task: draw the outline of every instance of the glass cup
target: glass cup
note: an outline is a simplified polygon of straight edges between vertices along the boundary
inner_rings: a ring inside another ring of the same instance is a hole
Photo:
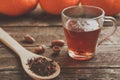
[[[101,43],[115,32],[117,28],[116,25],[116,21],[113,17],[107,16],[105,16],[105,14],[104,10],[98,7],[94,6],[82,5],[84,6],[72,6],[65,8],[62,12],[62,20],[64,31],[64,32],[66,39],[68,47],[68,52],[69,56],[73,58],[73,59],[80,60],[88,60],[94,57],[96,49],[97,46],[101,44]],[[101,32],[103,25],[103,24],[105,21],[110,22],[113,24],[111,25],[115,27],[112,33],[109,34],[109,35],[99,42],[98,41],[99,36]]]

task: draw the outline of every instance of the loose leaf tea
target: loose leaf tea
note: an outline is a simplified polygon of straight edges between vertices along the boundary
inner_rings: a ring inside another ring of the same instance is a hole
[[[48,61],[47,59],[40,57],[36,58],[30,58],[32,59],[28,60],[28,64],[30,68],[31,71],[38,75],[43,76],[47,76],[51,75],[56,71],[56,67],[53,63],[53,61]]]

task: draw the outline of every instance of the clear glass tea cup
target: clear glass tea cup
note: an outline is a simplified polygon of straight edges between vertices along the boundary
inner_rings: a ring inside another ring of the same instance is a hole
[[[94,6],[83,5],[81,6],[71,6],[64,9],[63,8],[62,15],[62,20],[64,31],[64,32],[66,39],[68,47],[68,52],[69,56],[73,58],[73,59],[80,60],[88,60],[93,58],[95,54],[96,48],[99,45],[107,38],[113,34],[116,30],[117,29],[116,24],[116,19],[112,17],[108,16],[105,16],[105,14],[104,10],[98,7]],[[112,25],[114,28],[113,33],[112,31],[109,35],[99,42],[98,41],[99,36],[103,27],[103,23],[106,21],[112,23]]]

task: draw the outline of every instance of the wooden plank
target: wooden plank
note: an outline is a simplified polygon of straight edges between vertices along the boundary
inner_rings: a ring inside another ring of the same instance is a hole
[[[62,50],[58,56],[52,56],[53,54],[53,50],[51,48],[47,48],[45,49],[45,53],[43,54],[42,55],[50,58],[56,61],[60,64],[61,68],[75,68],[73,69],[81,68],[81,69],[83,68],[84,69],[88,68],[92,69],[97,68],[95,69],[102,68],[114,68],[114,67],[116,68],[120,68],[120,57],[119,59],[120,55],[120,45],[113,45],[115,46],[109,45],[101,45],[97,50],[94,58],[88,61],[78,61],[74,60],[68,56],[67,51],[68,50],[64,47],[63,46]],[[21,65],[22,68],[19,58],[18,60],[18,56],[14,55],[14,52],[10,51],[12,50],[2,48],[2,50],[0,47],[0,55],[3,55],[1,56],[0,57],[0,70],[9,69],[19,69]],[[25,47],[29,50],[33,52],[34,52],[35,47]]]
[[[57,39],[64,39],[63,33],[64,35],[62,27],[28,27],[30,28],[26,27],[15,27],[13,28],[4,28],[5,30],[6,31],[19,42],[24,46],[35,46],[41,44],[50,45],[52,40]],[[35,38],[35,40],[36,40],[34,44],[27,44],[23,42],[24,38],[24,36],[27,34],[29,34]]]
[[[62,49],[62,50],[58,57],[51,57],[52,53],[52,51],[50,55],[49,51],[50,53],[49,49],[47,53],[46,51],[46,55],[45,53],[44,55],[49,57],[57,61],[58,61],[58,63],[62,66],[60,67],[67,68],[107,68],[116,67],[120,67],[119,60],[120,62],[120,53],[119,55],[120,51],[120,45],[113,45],[115,46],[111,45],[102,45],[98,47],[94,58],[88,61],[77,61],[70,58],[67,53],[67,49],[63,48],[65,49]]]
[[[28,76],[24,71],[23,73],[23,70],[18,71],[16,70],[10,71],[12,70],[7,70],[5,71],[0,71],[0,80],[34,80],[32,78]]]
[[[67,46],[63,47],[61,53],[60,51],[60,55],[56,57],[51,56],[53,52],[51,48],[46,48],[46,52],[43,55],[51,58],[58,62],[63,70],[62,71],[59,77],[58,76],[55,80],[95,80],[118,80],[120,79],[119,74],[120,70],[120,63],[119,65],[120,59],[119,60],[120,54],[120,41],[119,37],[120,37],[119,31],[120,33],[120,28],[118,28],[118,29],[114,36],[109,39],[103,43],[103,44],[98,47],[96,53],[95,58],[91,59],[93,60],[85,61],[76,61],[70,58],[67,54]],[[14,28],[4,27],[4,28],[7,32],[21,44],[26,48],[31,51],[34,52],[35,47],[39,44],[44,44],[48,46],[50,45],[51,40],[58,39],[65,39],[62,27],[53,27],[55,26],[49,27],[28,27],[30,28],[26,27],[22,26],[24,27],[12,27]],[[27,77],[24,76],[24,72],[20,69],[22,69],[22,67],[18,58],[18,56],[14,55],[14,52],[13,52],[7,48],[2,44],[0,42],[0,45],[2,45],[2,48],[0,48],[0,79],[5,80],[31,80],[31,78]],[[29,34],[36,38],[36,42],[33,44],[28,44],[21,42],[23,41],[23,37],[25,34]],[[112,30],[112,29],[110,26],[108,29],[108,32]],[[102,31],[105,32],[106,32],[106,30]],[[105,33],[101,34],[104,35],[104,34]]]
[[[62,70],[59,76],[52,80],[119,80],[120,78],[120,69],[62,69]],[[21,71],[14,70],[16,71],[0,71],[0,80],[2,79],[3,80],[34,80],[28,76],[25,72]]]
[[[15,68],[21,66],[20,60],[19,60],[17,55],[16,55],[10,50],[6,48],[0,48],[0,56],[1,54],[0,59],[0,70],[4,70],[8,69],[6,70],[13,69],[17,69],[19,68]]]
[[[113,80],[111,79],[115,80],[119,80],[120,79],[119,74],[120,76],[119,71],[119,69],[67,69],[63,70],[63,75],[62,73],[63,78],[69,78],[71,80]],[[74,79],[71,79],[72,78]]]
[[[119,27],[115,34],[111,38],[106,41],[99,47],[98,46],[98,51],[95,53],[97,53],[95,58],[94,59],[89,61],[83,62],[76,61],[68,57],[66,48],[63,48],[63,49],[60,54],[59,57],[56,57],[55,60],[59,62],[62,67],[67,67],[71,68],[75,66],[71,66],[74,65],[76,66],[74,67],[105,67],[119,67],[119,55],[120,52],[119,48],[120,41],[119,37],[120,37],[119,31],[120,33],[120,29]],[[46,56],[51,58],[55,58],[53,57],[51,57],[52,51],[49,47],[51,45],[51,41],[55,39],[65,39],[62,27],[33,27],[29,27],[29,29],[26,27],[17,27],[11,28],[5,27],[7,28],[4,28],[7,32],[21,44],[25,47],[33,52],[35,47],[40,44],[44,44],[48,46],[48,48],[46,50],[46,54],[43,54]],[[0,54],[3,56],[0,56],[0,61],[1,69],[6,68],[13,68],[19,65],[21,63],[17,64],[17,59],[18,57],[14,55],[12,51],[8,50],[7,49],[6,47],[2,45],[4,47],[0,48]],[[24,40],[23,37],[25,34],[29,34],[36,38],[36,42],[33,44],[28,44],[21,42]],[[109,33],[112,28],[110,27],[109,27],[108,30]],[[107,32],[105,29],[103,32]],[[3,62],[7,62],[6,64]],[[8,62],[6,61],[11,60]],[[66,64],[68,65],[65,64],[68,63],[70,64]],[[70,63],[68,62],[72,62]]]
[[[65,40],[64,31],[63,33],[63,29],[62,27],[58,27],[55,26],[51,27],[28,27],[30,28],[26,27],[16,27],[10,28],[6,27],[4,28],[5,30],[6,31],[21,44],[24,46],[35,46],[41,44],[50,45],[52,40],[58,39],[62,39]],[[105,41],[104,42],[103,44],[120,44],[120,33],[119,35],[120,31],[120,29],[118,26],[118,28],[114,35],[109,38]],[[23,43],[24,37],[26,34],[29,34],[34,37],[36,41],[35,42],[34,44],[29,44]],[[100,37],[102,40],[105,36],[110,34],[113,30],[113,28],[111,27],[105,27],[101,33]]]

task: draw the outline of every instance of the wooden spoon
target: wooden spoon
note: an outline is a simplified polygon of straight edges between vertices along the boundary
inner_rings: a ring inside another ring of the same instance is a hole
[[[28,64],[28,60],[34,57],[40,57],[45,58],[49,61],[52,60],[48,58],[40,55],[37,55],[27,50],[23,47],[15,40],[7,33],[1,28],[0,29],[0,41],[2,42],[8,47],[12,50],[19,56],[23,67],[26,73],[33,78],[37,80],[45,80],[52,79],[59,75],[60,71],[60,66],[54,61],[53,65],[54,63],[56,66],[56,72],[49,76],[41,76],[34,73],[30,70],[28,65],[26,64]]]

